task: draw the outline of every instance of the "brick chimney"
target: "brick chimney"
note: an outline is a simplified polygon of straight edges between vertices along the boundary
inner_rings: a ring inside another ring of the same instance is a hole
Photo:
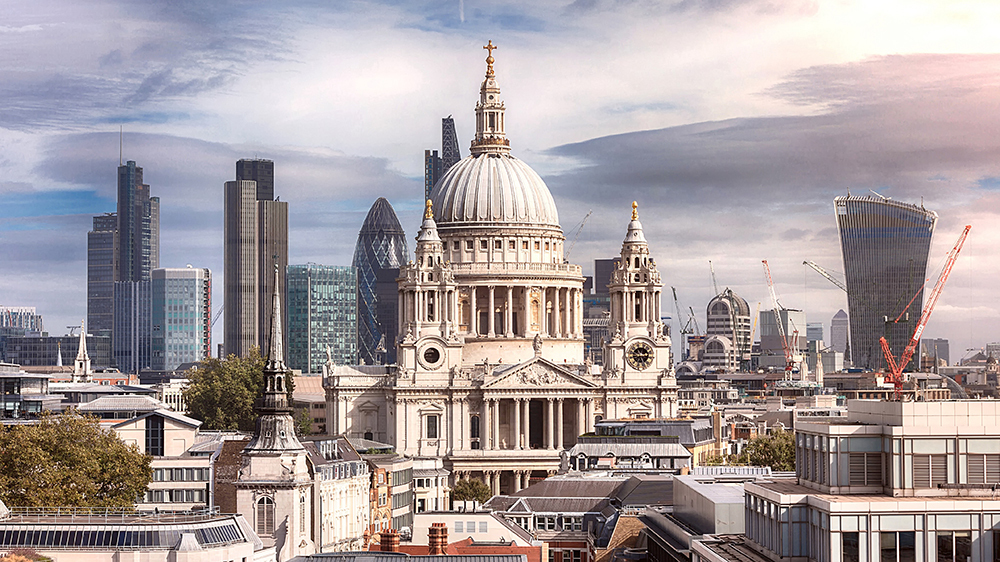
[[[446,523],[439,522],[433,524],[428,530],[428,555],[446,555],[448,543],[448,531]]]
[[[400,540],[398,530],[390,528],[381,532],[380,535],[380,552],[399,552]]]

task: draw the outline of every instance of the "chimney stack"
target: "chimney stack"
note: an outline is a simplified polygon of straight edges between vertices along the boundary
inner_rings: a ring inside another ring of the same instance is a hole
[[[428,555],[446,555],[448,543],[448,531],[446,523],[439,522],[433,524],[428,530]]]
[[[380,533],[380,552],[399,552],[400,540],[398,530],[390,528]]]

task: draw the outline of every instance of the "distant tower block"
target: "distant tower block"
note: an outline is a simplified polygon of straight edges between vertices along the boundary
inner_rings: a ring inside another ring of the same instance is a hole
[[[450,116],[442,119],[442,150],[441,154],[442,166],[442,173],[447,171],[453,165],[458,162],[461,158],[457,134],[455,127],[454,119]]]
[[[851,358],[855,367],[874,370],[883,367],[884,361],[879,341],[882,336],[886,338],[893,353],[900,355],[911,337],[923,305],[923,288],[930,245],[938,215],[922,206],[898,202],[879,196],[848,196],[836,197],[834,204],[839,232],[848,292]]]

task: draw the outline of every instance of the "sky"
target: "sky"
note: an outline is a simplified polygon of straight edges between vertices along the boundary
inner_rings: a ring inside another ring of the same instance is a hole
[[[799,0],[351,1],[239,1],[5,0],[0,12],[0,306],[36,306],[49,332],[60,335],[86,315],[86,235],[94,215],[114,211],[120,128],[124,131],[121,154],[144,168],[144,180],[161,200],[161,266],[212,268],[216,311],[222,302],[223,183],[235,178],[235,160],[256,157],[275,161],[275,194],[289,203],[289,263],[350,264],[358,230],[371,203],[381,195],[390,200],[407,232],[416,235],[422,204],[422,151],[440,148],[440,118],[454,116],[463,157],[474,132],[474,109],[485,68],[483,45],[492,39],[512,153],[540,173],[555,197],[571,260],[592,274],[594,259],[618,255],[634,199],[665,285],[676,288],[682,310],[693,307],[704,326],[704,309],[714,292],[709,260],[720,288],[731,287],[756,310],[772,306],[760,260],[768,259],[781,305],[806,310],[808,322],[828,322],[846,303],[846,294],[801,263],[810,259],[837,275],[843,268],[833,209],[834,196],[874,192],[938,212],[927,275],[931,287],[965,224],[974,227],[923,335],[950,339],[952,362],[1000,337],[1000,302],[994,289],[1000,259],[991,252],[1000,242],[1000,6],[992,1]],[[661,314],[677,316],[668,298]]]

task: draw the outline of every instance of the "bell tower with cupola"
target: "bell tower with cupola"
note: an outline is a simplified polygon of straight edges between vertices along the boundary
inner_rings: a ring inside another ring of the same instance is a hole
[[[633,201],[631,219],[622,247],[620,257],[612,273],[609,288],[611,315],[609,327],[610,338],[605,345],[605,375],[610,378],[622,377],[622,385],[671,371],[671,339],[664,331],[664,325],[659,317],[663,283],[649,250],[638,215],[638,205]]]
[[[482,47],[488,51],[486,75],[481,87],[479,100],[476,107],[476,116],[477,130],[471,144],[470,151],[472,155],[487,153],[510,153],[509,141],[506,137],[504,117],[505,109],[504,104],[500,98],[500,89],[495,77],[493,66],[495,60],[492,56],[492,51],[498,48],[489,41],[487,46]]]
[[[415,260],[400,270],[399,292],[400,314],[400,330],[397,354],[400,381],[405,384],[425,384],[432,381],[446,383],[451,369],[461,364],[463,338],[459,337],[456,324],[458,289],[450,264],[444,260],[443,245],[434,220],[431,200],[427,200],[424,218],[416,241]]]

